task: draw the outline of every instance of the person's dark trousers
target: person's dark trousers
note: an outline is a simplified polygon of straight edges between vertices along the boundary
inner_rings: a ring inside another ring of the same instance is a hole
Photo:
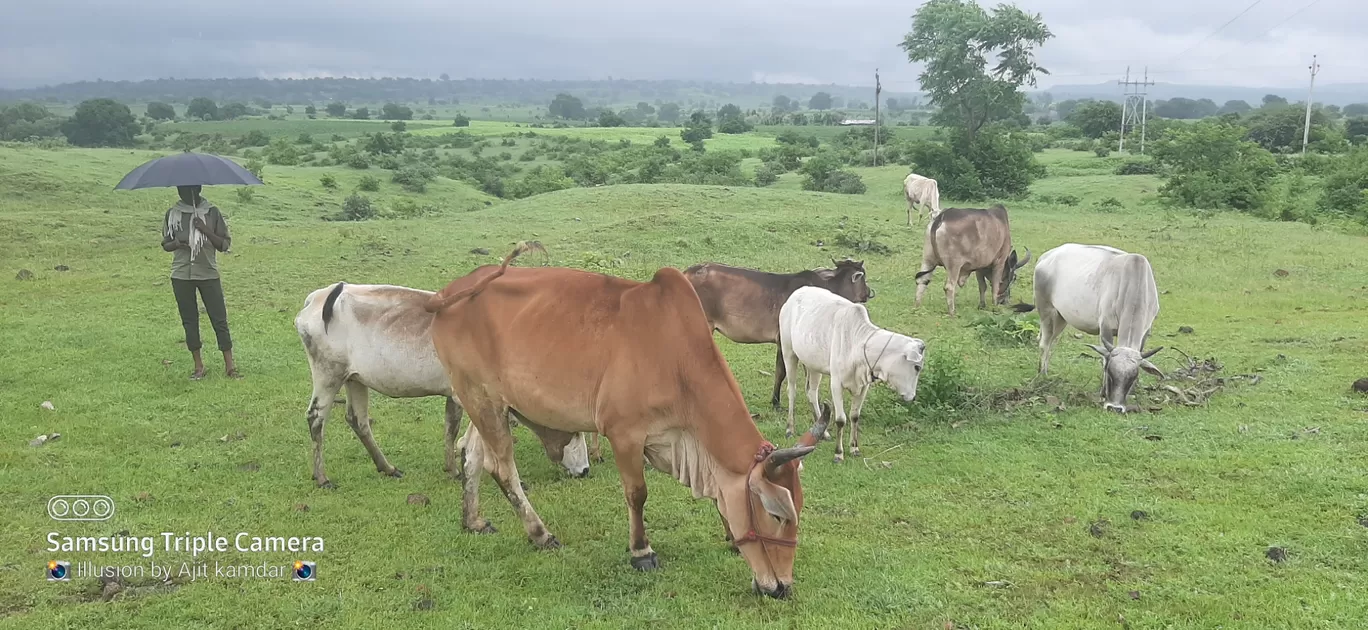
[[[204,280],[182,280],[172,278],[171,283],[184,329],[187,349],[192,352],[200,349],[202,345],[199,328],[199,312],[196,296],[198,290],[215,333],[220,351],[227,351],[233,349],[228,326],[225,302],[220,279]]]

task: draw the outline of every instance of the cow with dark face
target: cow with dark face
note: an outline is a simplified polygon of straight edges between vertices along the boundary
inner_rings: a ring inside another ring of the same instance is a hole
[[[746,344],[779,343],[779,317],[781,308],[795,290],[808,286],[820,287],[856,303],[865,303],[874,297],[874,291],[868,286],[863,261],[833,260],[834,268],[809,270],[786,274],[772,273],[714,263],[705,263],[689,267],[684,274],[696,291],[712,328],[734,342]],[[776,363],[772,401],[773,409],[780,409],[780,393],[786,374],[782,353],[776,351]]]
[[[1010,298],[1010,292],[1018,271],[1030,261],[1032,255],[1027,247],[1025,257],[1019,260],[1013,248],[1007,211],[999,204],[987,209],[949,208],[938,214],[928,227],[924,247],[922,265],[915,278],[917,284],[916,307],[920,307],[924,293],[931,280],[931,274],[937,266],[944,266],[947,272],[945,289],[949,315],[956,315],[955,300],[957,288],[964,286],[971,272],[977,273],[979,288],[979,308],[986,308],[985,291],[991,283],[995,304],[1004,305]]]

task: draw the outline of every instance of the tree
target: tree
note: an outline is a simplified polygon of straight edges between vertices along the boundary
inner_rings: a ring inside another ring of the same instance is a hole
[[[37,103],[20,103],[10,107],[0,106],[0,140],[21,141],[36,137],[54,137],[62,135],[61,128],[62,121]]]
[[[160,102],[152,102],[147,105],[146,112],[147,117],[156,120],[173,120],[176,116],[174,107],[166,103]]]
[[[219,111],[219,117],[224,120],[231,120],[248,115],[249,111],[246,104],[235,102],[224,105]]]
[[[1219,109],[1214,102],[1208,99],[1195,100],[1181,97],[1177,97],[1164,101],[1156,101],[1151,110],[1155,116],[1174,119],[1199,119],[1214,116]]]
[[[445,73],[441,73],[440,77],[439,77],[441,81],[449,81],[450,79],[449,74],[444,72]]]
[[[1368,142],[1368,117],[1349,118],[1345,122],[1345,136],[1353,145],[1362,145]]]
[[[1242,100],[1228,100],[1217,112],[1218,115],[1232,114],[1244,114],[1252,110],[1252,107],[1246,102]]]
[[[386,103],[382,108],[380,117],[384,120],[411,120],[413,116],[412,108],[394,103]]]
[[[368,120],[370,117],[370,113],[368,107],[362,107],[353,111],[351,118],[359,120]]]
[[[702,150],[704,140],[711,138],[713,134],[711,120],[702,112],[694,112],[690,117],[687,127],[680,134],[683,141],[693,146],[695,150]]]
[[[657,117],[661,121],[669,123],[674,123],[678,121],[681,113],[681,108],[677,103],[669,102],[660,105]]]
[[[1266,108],[1279,107],[1288,105],[1288,102],[1286,98],[1273,94],[1266,94],[1262,99],[1262,106]]]
[[[458,127],[469,127],[471,122],[469,118],[462,114],[457,114],[454,118],[453,122],[453,126]]]
[[[1120,105],[1112,101],[1087,101],[1074,108],[1065,120],[1080,129],[1087,138],[1099,138],[1108,132],[1119,130],[1122,109]]]
[[[568,120],[582,120],[586,118],[586,111],[582,101],[578,98],[569,94],[563,93],[558,93],[551,102],[548,108],[549,112],[552,117]]]
[[[636,111],[643,117],[651,115],[656,112],[656,108],[649,104],[650,103],[642,102],[638,102],[636,106]]]
[[[1247,118],[1248,129],[1247,138],[1265,149],[1275,152],[1290,152],[1299,151],[1302,144],[1305,122],[1305,111],[1301,108],[1283,107],[1269,110],[1262,109]],[[1315,143],[1325,138],[1328,121],[1323,111],[1313,109],[1311,119],[1310,142]]]
[[[818,92],[809,98],[808,108],[816,110],[827,110],[833,107],[833,98],[828,92]]]
[[[1034,49],[1053,36],[1038,14],[1029,14],[1011,5],[999,5],[990,13],[970,0],[931,0],[917,9],[912,30],[900,45],[906,52],[910,62],[926,64],[918,80],[939,110],[932,119],[937,124],[954,128],[971,143],[982,128],[995,121],[1008,119],[1020,113],[1024,97],[1020,90],[1023,85],[1036,86],[1036,74],[1049,74],[1035,62]],[[990,69],[987,54],[995,52],[996,62]]]
[[[347,107],[345,103],[341,102],[332,102],[325,106],[326,113],[330,116],[335,117],[343,117],[346,113]]]
[[[1342,114],[1347,117],[1353,117],[1368,116],[1368,103],[1355,103],[1343,107]]]
[[[208,98],[200,97],[192,100],[189,104],[186,111],[186,117],[191,119],[206,120],[216,120],[218,117],[218,108],[215,102]]]
[[[85,147],[100,147],[104,146],[117,147],[132,146],[139,127],[129,108],[123,104],[108,98],[86,100],[79,104],[73,116],[64,123],[61,128],[69,143]]]

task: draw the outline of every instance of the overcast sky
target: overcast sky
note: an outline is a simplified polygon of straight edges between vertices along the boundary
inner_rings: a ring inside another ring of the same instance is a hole
[[[870,84],[877,65],[887,90],[916,91],[916,72],[897,45],[909,28],[918,0],[638,0],[619,3],[606,0],[386,0],[382,2],[303,0],[45,0],[7,3],[0,26],[0,86],[17,87],[97,78],[383,76],[564,79],[618,78]],[[1041,85],[1114,82],[1129,64],[1137,70],[1147,64],[1159,82],[1273,87],[1305,85],[1311,54],[1319,54],[1322,67],[1317,83],[1368,82],[1368,15],[1361,0],[1265,0],[1215,36],[1207,36],[1249,6],[1254,0],[1019,0],[1016,5],[1041,15],[1056,36],[1040,50],[1040,60],[1052,73]]]

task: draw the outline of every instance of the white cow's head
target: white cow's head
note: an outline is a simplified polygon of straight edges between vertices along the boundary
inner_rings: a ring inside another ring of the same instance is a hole
[[[1108,339],[1102,338],[1102,346],[1088,345],[1103,358],[1103,375],[1102,384],[1103,406],[1105,410],[1123,413],[1127,412],[1126,401],[1137,381],[1140,369],[1162,378],[1162,372],[1147,359],[1163,349],[1162,346],[1143,353],[1139,350],[1125,347],[1114,347]]]
[[[587,445],[583,433],[575,433],[573,438],[562,450],[560,461],[561,465],[571,476],[579,478],[588,477],[590,465]]]
[[[876,376],[885,382],[908,403],[916,398],[919,377],[923,367],[926,343],[922,340],[894,333],[894,338],[890,341],[888,349],[877,359],[877,363],[874,367]]]

